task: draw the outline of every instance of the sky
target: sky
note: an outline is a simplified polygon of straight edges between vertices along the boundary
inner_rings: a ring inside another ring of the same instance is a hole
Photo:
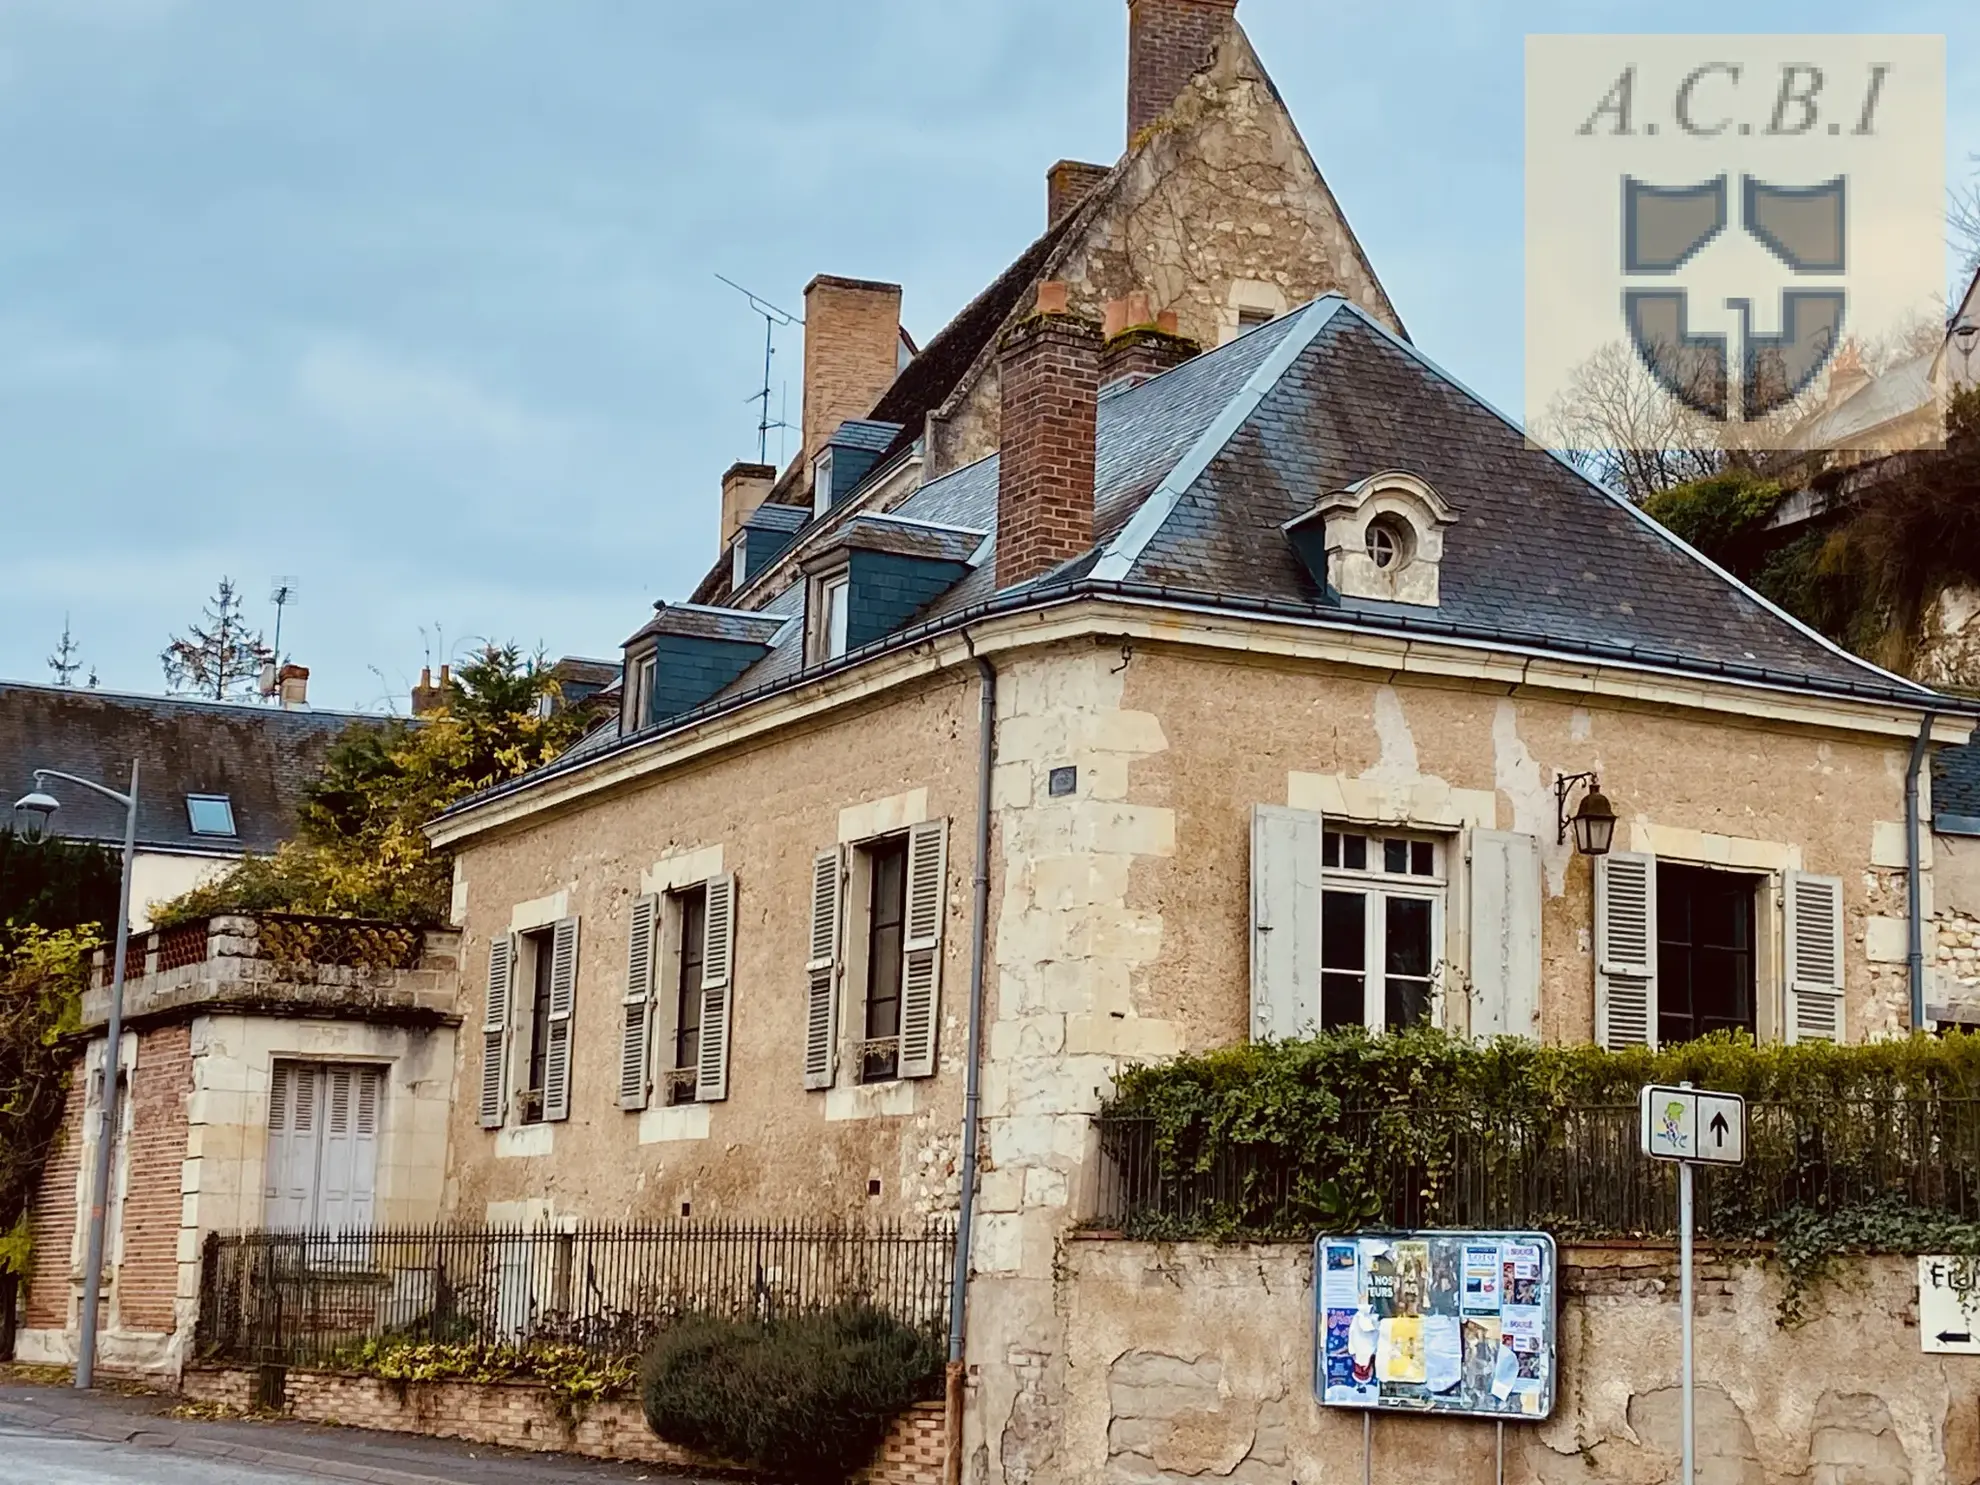
[[[105,689],[161,691],[160,651],[229,576],[269,630],[274,578],[296,581],[281,637],[320,707],[403,710],[418,670],[490,639],[556,655],[612,656],[658,599],[683,597],[716,554],[720,472],[754,453],[764,325],[718,273],[793,311],[817,272],[902,282],[907,328],[924,342],[1043,229],[1046,167],[1061,158],[1113,161],[1124,146],[1126,5],[1106,0],[0,0],[0,679],[41,681],[65,621]],[[1239,13],[1416,343],[1480,394],[1507,410],[1520,401],[1523,39],[1529,31],[1858,31],[1867,11],[1832,0],[1624,3],[1242,0]],[[1877,28],[1947,35],[1949,176],[1980,148],[1980,5],[1902,0],[1875,9]],[[793,329],[778,338],[776,406],[796,422],[801,343]]]

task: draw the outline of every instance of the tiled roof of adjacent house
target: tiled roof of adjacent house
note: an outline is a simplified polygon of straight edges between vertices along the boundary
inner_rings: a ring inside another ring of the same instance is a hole
[[[139,764],[138,843],[152,849],[229,853],[269,852],[292,834],[305,789],[318,775],[331,743],[354,721],[382,719],[355,714],[133,695],[0,682],[0,788],[8,791],[0,809],[34,788],[33,769],[48,767],[124,790],[133,760]],[[121,807],[88,791],[59,783],[50,789],[63,803],[52,827],[66,837],[121,843],[125,824]],[[230,837],[194,833],[186,799],[197,794],[227,797],[236,833]]]
[[[1355,307],[1332,295],[1143,384],[1102,398],[1097,415],[1095,546],[1025,587],[999,593],[994,582],[994,535],[974,554],[975,568],[899,633],[833,664],[844,665],[988,611],[1088,591],[1290,617],[1340,628],[1411,634],[1959,711],[1973,709],[1864,662],[1793,620],[1691,550],[1631,505],[1588,481]],[[1439,602],[1433,608],[1344,598],[1321,591],[1282,528],[1327,493],[1394,469],[1428,482],[1457,513],[1444,535]],[[891,513],[910,520],[995,533],[1000,462],[994,455],[922,487]],[[671,721],[670,729],[794,681],[802,670],[802,624],[786,624],[771,652],[700,711]],[[792,618],[803,614],[802,580],[765,603],[765,611]]]

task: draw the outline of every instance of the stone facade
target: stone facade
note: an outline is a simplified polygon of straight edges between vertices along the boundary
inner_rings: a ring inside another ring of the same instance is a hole
[[[549,1391],[530,1383],[394,1383],[360,1376],[291,1370],[285,1377],[283,1413],[301,1421],[452,1438],[499,1447],[647,1463],[678,1469],[723,1469],[722,1464],[664,1442],[652,1433],[635,1399],[609,1399],[565,1409]],[[895,1420],[871,1465],[854,1477],[853,1485],[940,1485],[945,1448],[942,1405],[924,1402]],[[248,1411],[257,1404],[257,1372],[193,1367],[184,1374],[180,1389],[190,1399]]]
[[[1061,1394],[1021,1429],[1013,1412],[996,1447],[978,1448],[973,1477],[1088,1485],[1219,1480],[1255,1485],[1352,1478],[1360,1467],[1362,1419],[1355,1411],[1322,1408],[1313,1398],[1314,1297],[1310,1247],[1070,1241],[1056,1283],[1072,1359]],[[1980,1477],[1980,1361],[1920,1354],[1916,1325],[1914,1262],[1896,1258],[1856,1260],[1812,1297],[1805,1323],[1788,1330],[1778,1322],[1781,1280],[1769,1267],[1701,1254],[1697,1327],[1699,1479],[1706,1485],[1959,1485]],[[1552,1420],[1506,1427],[1506,1480],[1538,1485],[1663,1485],[1678,1467],[1679,1341],[1675,1255],[1668,1249],[1564,1246],[1560,1390]],[[1374,1420],[1371,1476],[1376,1482],[1493,1478],[1495,1431],[1485,1424],[1388,1416]]]

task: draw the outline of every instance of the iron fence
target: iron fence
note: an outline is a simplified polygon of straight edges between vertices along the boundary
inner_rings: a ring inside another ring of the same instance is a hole
[[[196,1350],[203,1359],[249,1364],[333,1365],[366,1341],[406,1340],[489,1345],[571,1344],[599,1356],[633,1356],[668,1322],[689,1314],[768,1319],[854,1302],[872,1305],[939,1336],[946,1326],[954,1226],[870,1225],[828,1222],[712,1223],[685,1220],[677,1223],[581,1227],[566,1230],[449,1228],[209,1235],[204,1248]]]
[[[1099,1121],[1098,1189],[1093,1225],[1152,1236],[1215,1235],[1303,1236],[1348,1225],[1544,1230],[1585,1237],[1670,1237],[1677,1232],[1675,1183],[1669,1168],[1642,1156],[1637,1106],[1598,1105],[1515,1112],[1423,1107],[1348,1111],[1309,1142],[1218,1140],[1201,1124],[1166,1129],[1154,1118],[1104,1116]],[[1750,1103],[1746,1165],[1738,1168],[1700,1168],[1697,1186],[1698,1231],[1722,1239],[1767,1238],[1790,1213],[1894,1205],[1980,1221],[1980,1099],[1841,1100]]]

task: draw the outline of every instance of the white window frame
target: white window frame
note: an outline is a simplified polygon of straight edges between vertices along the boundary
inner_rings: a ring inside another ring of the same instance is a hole
[[[813,492],[814,500],[813,511],[814,517],[821,517],[832,507],[833,451],[829,446],[818,454],[813,465]]]
[[[631,662],[626,683],[627,698],[626,733],[637,732],[646,725],[657,673],[657,653],[649,650]]]
[[[1353,891],[1364,896],[1363,1025],[1374,1034],[1386,1031],[1386,913],[1381,905],[1391,898],[1427,901],[1430,905],[1429,986],[1429,1024],[1443,1024],[1444,1014],[1441,999],[1447,954],[1449,901],[1452,885],[1451,864],[1456,841],[1451,835],[1401,827],[1370,825],[1330,818],[1323,821],[1321,886],[1321,1001],[1318,1009],[1324,1025],[1326,970],[1324,901],[1327,891]],[[1325,841],[1330,836],[1361,836],[1369,841],[1369,859],[1375,859],[1383,841],[1428,842],[1433,848],[1433,874],[1429,876],[1398,874],[1371,868],[1357,869],[1325,865]]]
[[[824,580],[821,586],[822,610],[822,641],[823,659],[830,660],[844,657],[849,647],[850,589],[850,571],[842,571]]]

